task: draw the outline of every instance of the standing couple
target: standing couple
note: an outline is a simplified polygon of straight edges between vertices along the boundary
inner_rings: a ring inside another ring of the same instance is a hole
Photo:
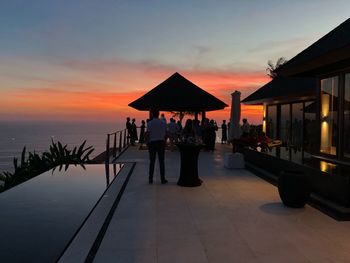
[[[148,143],[149,155],[150,159],[149,172],[149,184],[153,184],[154,165],[155,167],[156,154],[158,154],[158,157],[160,169],[161,183],[165,185],[168,181],[165,178],[165,166],[164,162],[165,152],[165,144],[167,127],[165,122],[159,118],[159,110],[152,110],[151,112],[152,116],[152,120],[148,121],[147,128],[146,136]]]

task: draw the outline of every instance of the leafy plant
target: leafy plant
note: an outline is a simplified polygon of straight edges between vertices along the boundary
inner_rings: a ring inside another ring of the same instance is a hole
[[[172,111],[171,114],[172,112],[172,117],[176,117],[179,118],[179,119],[182,124],[182,121],[186,114],[187,115],[194,116],[195,114],[195,112],[191,111],[180,111],[182,112],[176,111]]]
[[[273,79],[279,76],[277,72],[278,67],[279,68],[289,60],[287,60],[285,59],[287,58],[281,57],[276,61],[275,65],[270,59],[268,62],[268,67],[266,69],[268,77],[269,76]]]
[[[0,182],[3,182],[0,186],[0,191],[6,190],[25,181],[53,168],[55,170],[58,166],[60,171],[64,166],[66,171],[70,164],[79,165],[83,167],[85,164],[90,162],[90,155],[94,150],[92,146],[84,148],[86,144],[86,140],[78,147],[74,147],[72,151],[67,148],[67,144],[63,146],[61,142],[56,142],[52,141],[48,151],[44,152],[40,155],[34,152],[28,152],[28,157],[26,160],[26,147],[23,148],[21,155],[20,164],[16,157],[13,159],[14,169],[13,173],[6,171],[0,174]]]

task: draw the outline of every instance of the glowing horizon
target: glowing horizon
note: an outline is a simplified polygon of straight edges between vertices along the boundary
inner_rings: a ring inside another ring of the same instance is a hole
[[[39,87],[23,87],[4,91],[1,101],[3,108],[0,114],[0,119],[5,120],[7,115],[12,120],[16,115],[19,120],[24,119],[43,120],[58,119],[75,120],[75,119],[108,121],[132,116],[136,118],[147,118],[148,112],[140,112],[128,106],[128,104],[150,90],[163,81],[173,73],[170,69],[138,68],[133,65],[131,70],[127,65],[123,65],[119,70],[123,70],[123,79],[132,83],[133,87],[125,88],[124,83],[117,77],[104,73],[104,81],[99,83],[91,82],[85,80],[79,80],[80,77],[75,77],[73,81],[61,79]],[[231,93],[235,90],[240,90],[243,98],[270,79],[266,76],[258,72],[220,72],[198,71],[184,71],[183,74],[191,81],[231,106]],[[260,123],[262,114],[261,107],[242,105],[242,116],[246,117],[254,123]],[[216,119],[229,119],[230,107],[218,111],[208,112],[208,117]],[[99,79],[101,72],[96,68],[89,68],[82,71],[79,67],[79,75],[88,75],[90,79],[94,79],[93,74]],[[148,71],[143,77],[141,82],[139,78],[134,82],[135,76],[141,70]]]
[[[302,2],[250,1],[226,1],[219,4],[209,1],[147,2],[143,0],[123,2],[108,1],[101,3],[79,0],[62,4],[56,1],[9,1],[5,0],[0,11],[1,22],[0,61],[0,120],[55,120],[114,121],[130,116],[140,119],[147,118],[148,112],[139,112],[127,106],[131,102],[150,90],[174,73],[178,72],[200,87],[231,106],[231,92],[239,90],[244,98],[269,81],[265,71],[268,59],[275,61],[281,56],[289,59],[348,18],[346,6],[350,7],[350,2],[343,0],[335,6],[331,0],[321,0],[317,2],[319,16],[328,18],[320,20],[308,15],[315,9],[312,4]],[[242,116],[254,123],[262,123],[262,106],[242,106]],[[219,122],[223,119],[229,120],[229,107],[220,111],[209,112],[207,116]]]

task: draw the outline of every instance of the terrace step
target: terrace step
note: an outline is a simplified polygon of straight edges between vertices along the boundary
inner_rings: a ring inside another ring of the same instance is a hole
[[[60,257],[58,262],[92,262],[107,229],[110,221],[116,209],[127,184],[135,166],[135,163],[126,163],[118,174],[116,180],[113,181],[89,216],[85,222],[73,238]]]

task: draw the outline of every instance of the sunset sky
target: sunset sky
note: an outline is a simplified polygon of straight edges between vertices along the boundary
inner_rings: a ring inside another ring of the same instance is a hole
[[[350,0],[329,1],[325,0],[245,0],[199,1],[131,0],[66,0],[57,1],[41,0],[1,0],[0,13],[0,120],[56,120],[113,121],[127,116],[144,118],[148,115],[126,106],[177,71],[196,84],[230,105],[230,94],[236,90],[242,91],[242,99],[269,81],[265,70],[268,59],[275,61],[280,57],[291,58],[348,18],[350,7]],[[242,114],[254,123],[262,122],[261,107],[243,107]],[[222,111],[213,112],[208,115],[218,120],[229,118],[229,108]]]

